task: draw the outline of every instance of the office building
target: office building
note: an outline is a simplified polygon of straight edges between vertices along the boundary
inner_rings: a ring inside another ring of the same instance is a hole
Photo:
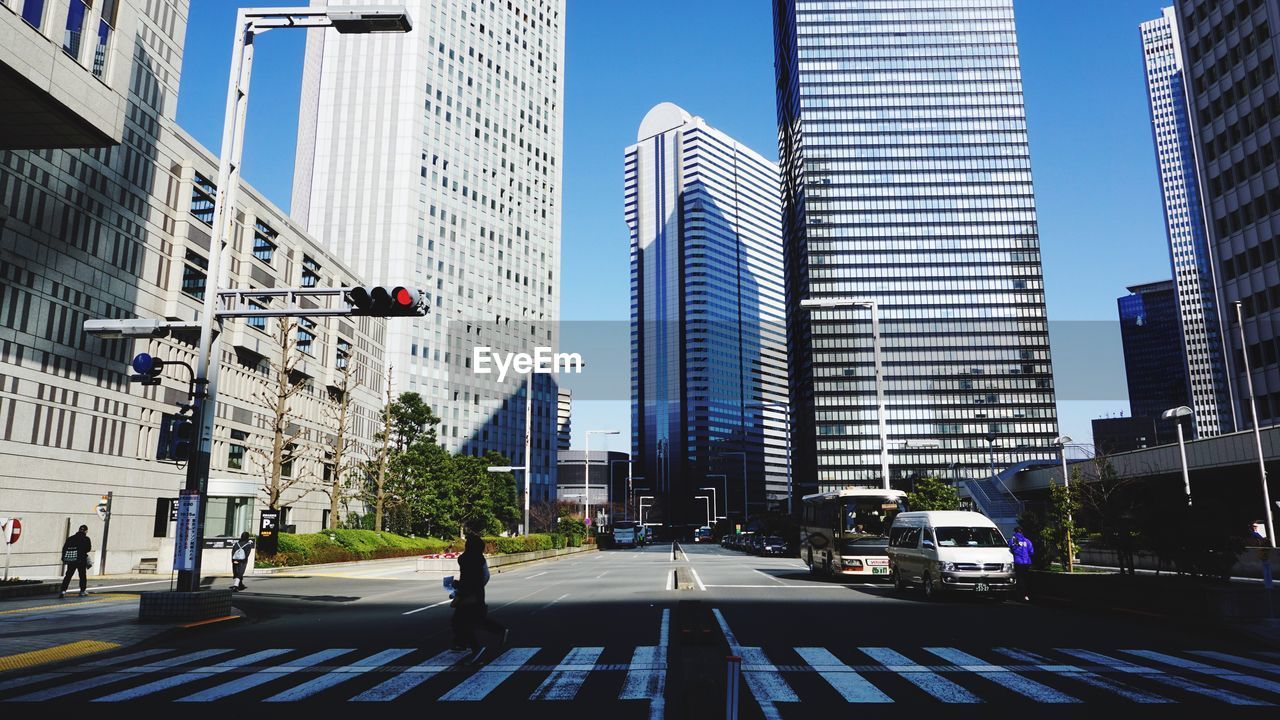
[[[537,375],[533,387],[532,458],[524,458],[526,387],[523,375],[476,372],[477,347],[532,354],[537,346],[556,349],[559,305],[564,45],[564,0],[405,0],[415,28],[406,35],[343,36],[311,30],[306,47],[292,213],[304,227],[371,283],[422,288],[431,305],[427,317],[388,326],[387,353],[396,392],[417,391],[440,415],[439,440],[450,451],[476,455],[498,450],[516,465],[531,465],[532,501],[554,498],[557,391],[551,375]],[[381,0],[358,0],[357,5],[378,4]]]
[[[1156,155],[1183,345],[1180,350],[1191,395],[1187,403],[1193,410],[1192,436],[1209,436],[1235,431],[1235,424],[1223,348],[1223,328],[1217,300],[1214,262],[1203,217],[1201,191],[1188,112],[1183,59],[1174,10],[1166,7],[1160,17],[1140,25]]]
[[[786,484],[785,412],[786,374],[784,308],[777,166],[671,102],[650,109],[640,126],[636,143],[625,150],[624,203],[631,244],[632,350],[632,444],[637,474],[646,478],[656,498],[653,519],[673,526],[702,525],[705,511],[694,497],[714,473],[729,477],[727,496],[718,498],[722,514],[742,520],[745,502],[752,516],[783,503]]]
[[[557,441],[557,451],[570,450],[572,434],[572,392],[566,388],[558,388],[556,431]]]
[[[609,508],[620,517],[624,512],[624,504],[628,491],[627,475],[629,455],[624,452],[601,450],[590,450],[588,463],[583,461],[589,456],[583,451],[562,450],[557,453],[557,500],[581,506],[589,491],[592,521],[597,524],[605,521]],[[590,486],[583,479],[589,474]]]
[[[1252,372],[1259,424],[1271,425],[1280,417],[1280,267],[1280,175],[1276,165],[1280,131],[1280,78],[1276,72],[1280,47],[1280,0],[1176,0],[1175,11],[1181,43],[1189,117],[1191,121],[1206,225],[1217,270],[1218,308],[1223,325],[1238,428],[1252,427],[1235,303],[1241,304],[1247,353]]]
[[[893,485],[906,488],[913,476],[987,476],[990,435],[998,464],[1057,456],[1052,443],[1058,431],[1035,203],[1012,0],[975,3],[970,0],[882,0],[831,4],[822,0],[775,0],[775,60],[791,377],[793,468],[797,495],[822,487],[879,485],[883,482],[870,314],[864,306],[808,311],[803,301],[873,300],[879,307],[883,339],[890,474]]]
[[[1119,298],[1117,302],[1131,416],[1135,418],[1146,418],[1155,422],[1156,433],[1152,444],[1176,442],[1175,420],[1162,418],[1163,411],[1182,406],[1190,406],[1191,397],[1185,361],[1183,357],[1182,316],[1179,311],[1179,299],[1174,282],[1169,280],[1128,287],[1130,294]]]
[[[86,129],[92,111],[51,109],[46,127],[32,120],[25,141],[35,146],[67,141],[72,148],[0,151],[0,360],[0,515],[23,518],[23,539],[12,547],[11,574],[26,578],[61,574],[61,543],[80,524],[88,525],[99,569],[112,573],[155,572],[167,575],[174,554],[170,505],[185,481],[184,468],[155,460],[162,421],[188,399],[189,379],[179,365],[166,368],[159,386],[130,383],[130,358],[143,351],[172,363],[197,363],[192,339],[101,340],[83,332],[84,320],[103,318],[196,320],[209,284],[206,276],[218,159],[174,125],[188,3],[168,0],[148,3],[103,3],[94,12],[114,11],[116,31],[85,38],[74,59],[90,83],[119,88],[126,100],[119,117]],[[348,459],[368,459],[380,406],[384,320],[373,318],[321,318],[300,322],[290,332],[305,390],[295,396],[288,419],[300,433],[284,478],[304,480],[281,498],[286,522],[301,532],[317,532],[329,519],[330,504],[318,487],[333,471],[335,421],[330,410],[345,367],[359,386],[351,392]],[[258,397],[279,354],[272,342],[276,324],[263,318],[227,321],[219,343],[221,370],[206,512],[206,548],[257,527],[258,510],[265,509],[264,454],[275,438],[265,431],[267,411]],[[353,285],[362,281],[247,184],[240,191],[227,255],[225,287],[257,288]],[[44,2],[39,25],[21,19],[41,3],[6,3],[0,13],[5,32],[20,34],[22,46],[65,55],[68,2]],[[96,106],[101,99],[69,96],[54,87],[42,101],[24,105],[28,109],[81,102]],[[110,492],[112,513],[105,563],[100,560],[105,521],[95,511],[100,498]],[[339,511],[342,522],[363,511],[358,502],[342,502]],[[75,150],[115,136],[124,138],[118,145]],[[6,42],[0,53],[4,73],[13,73]]]

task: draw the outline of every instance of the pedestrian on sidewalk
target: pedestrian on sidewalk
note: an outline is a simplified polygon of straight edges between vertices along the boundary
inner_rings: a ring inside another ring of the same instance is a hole
[[[452,621],[454,650],[470,649],[474,659],[483,649],[476,637],[476,630],[480,628],[501,638],[501,644],[505,645],[509,630],[503,625],[488,617],[485,599],[485,587],[491,575],[484,554],[484,541],[478,534],[468,534],[463,553],[458,557],[459,577],[454,583],[455,593],[452,605],[455,611]]]
[[[62,558],[66,568],[58,598],[64,598],[73,575],[78,572],[80,589],[79,596],[87,596],[87,569],[91,562],[91,542],[88,536],[88,525],[81,525],[77,533],[67,538],[62,550]]]
[[[247,569],[248,560],[255,544],[246,530],[237,541],[233,543],[231,555],[233,575],[233,583],[230,590],[239,591],[246,589],[243,578]]]
[[[1022,532],[1022,528],[1018,525],[1008,543],[1009,547],[1013,555],[1016,589],[1025,602],[1029,602],[1029,595],[1026,582],[1027,574],[1030,569],[1034,552],[1034,545]]]

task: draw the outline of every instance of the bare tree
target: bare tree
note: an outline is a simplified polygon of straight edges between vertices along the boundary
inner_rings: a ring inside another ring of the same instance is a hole
[[[372,493],[375,515],[375,530],[382,530],[386,507],[392,498],[388,490],[388,471],[391,458],[391,438],[393,430],[391,389],[393,368],[389,365],[386,372],[384,392],[384,402],[382,414],[382,426],[376,437],[381,442],[369,473],[373,484]]]
[[[351,427],[352,411],[352,392],[361,384],[354,376],[351,357],[343,357],[337,384],[331,388],[327,411],[334,428],[333,450],[326,462],[330,475],[322,490],[328,497],[330,506],[329,529],[338,529],[340,509],[344,508],[352,495],[352,483],[346,481],[357,465],[356,457],[358,444]]]
[[[263,472],[263,487],[269,509],[281,508],[284,495],[296,487],[301,491],[293,501],[304,496],[310,491],[305,484],[314,478],[313,473],[297,461],[305,457],[306,452],[298,447],[298,441],[305,433],[305,428],[296,422],[294,402],[296,397],[307,389],[307,380],[297,372],[302,359],[297,340],[298,323],[287,318],[280,318],[271,337],[278,352],[277,358],[268,358],[267,370],[259,390],[254,393],[254,398],[264,407],[270,444],[268,448],[255,447],[251,450]],[[290,471],[286,477],[284,471],[287,467]]]

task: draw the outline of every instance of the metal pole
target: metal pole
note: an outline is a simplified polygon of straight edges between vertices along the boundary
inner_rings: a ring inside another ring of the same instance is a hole
[[[1240,335],[1241,349],[1250,404],[1250,408],[1260,471],[1268,541],[1271,548],[1277,547],[1265,464],[1257,415],[1253,384],[1247,354],[1247,348],[1242,316],[1242,306],[1240,302],[1234,302]]]
[[[886,406],[884,392],[884,383],[878,302],[870,302],[870,307],[872,318],[873,340],[873,348],[877,401],[877,413],[879,428],[881,459],[882,487],[886,490],[890,489],[889,458],[888,452]]]
[[[726,697],[726,709],[725,714],[726,720],[738,720],[739,710],[739,689],[742,659],[738,656],[729,656],[727,660]]]
[[[629,510],[632,499],[633,493],[632,487],[633,479],[632,475],[634,462],[633,459],[628,459],[627,493],[624,505],[624,519],[629,521]]]
[[[524,517],[524,532],[527,536],[530,532],[530,500],[532,480],[532,471],[531,445],[533,373],[531,371],[527,377],[526,390],[526,402],[524,448],[524,501],[523,505]]]
[[[1178,441],[1181,459],[1182,472],[1184,483],[1184,491],[1186,495],[1188,507],[1192,505],[1191,491],[1189,481],[1189,474],[1185,450],[1183,431],[1180,418],[1174,418],[1177,422],[1177,429]]]
[[[100,548],[99,571],[98,575],[105,575],[106,558],[110,524],[112,513],[113,491],[107,492],[107,499],[104,518],[104,529]]]
[[[786,453],[787,475],[787,511],[789,517],[793,515],[792,462],[790,410],[790,405],[785,406],[786,418],[785,422],[786,432]]]
[[[589,498],[590,485],[589,480],[589,442],[591,431],[586,431],[585,436],[584,467],[584,520],[590,527],[590,520],[589,509],[590,505]]]
[[[745,451],[741,453],[742,455],[742,471],[744,495],[743,500],[743,523],[745,528],[749,515],[748,489],[747,476],[747,455]]]

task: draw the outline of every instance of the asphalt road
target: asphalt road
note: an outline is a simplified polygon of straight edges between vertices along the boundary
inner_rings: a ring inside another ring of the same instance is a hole
[[[1184,711],[1266,716],[1266,706],[1280,702],[1280,653],[1239,638],[1183,628],[1158,618],[1083,613],[1064,608],[963,599],[929,603],[916,594],[898,595],[890,586],[813,580],[796,559],[756,558],[710,546],[686,546],[673,562],[671,545],[588,554],[527,565],[494,575],[487,592],[491,616],[512,628],[505,647],[495,638],[476,661],[450,651],[449,609],[439,576],[387,571],[383,577],[256,577],[235,600],[246,620],[219,624],[68,667],[0,676],[0,701],[65,705],[118,702],[144,709],[220,714],[246,704],[283,716],[352,715],[371,705],[396,713],[415,708],[480,717],[527,718],[586,714],[614,718],[725,718],[727,657],[742,658],[739,717],[899,716],[906,711],[944,712],[949,717],[1074,716],[1093,710],[1164,717]],[[689,589],[672,588],[676,568],[689,583]]]

